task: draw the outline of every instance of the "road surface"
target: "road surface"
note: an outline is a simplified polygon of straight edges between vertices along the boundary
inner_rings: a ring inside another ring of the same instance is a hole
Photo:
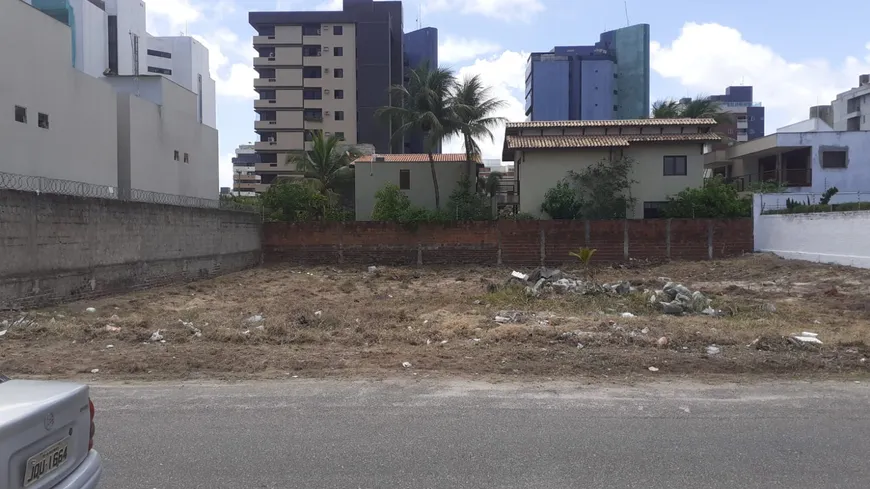
[[[637,387],[609,387],[563,384],[489,384],[459,381],[423,381],[354,382],[289,380],[282,382],[230,384],[164,384],[95,386],[92,393],[97,407],[97,448],[103,453],[106,469],[101,487],[119,489],[350,488],[583,488],[704,489],[713,488],[866,489],[870,480],[870,383],[779,383],[748,386],[710,386],[676,383]]]

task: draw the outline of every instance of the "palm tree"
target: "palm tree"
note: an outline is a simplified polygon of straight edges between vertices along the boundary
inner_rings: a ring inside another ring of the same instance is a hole
[[[438,144],[445,138],[459,133],[459,128],[450,106],[451,93],[456,83],[454,74],[451,70],[444,68],[429,69],[428,64],[409,71],[409,80],[407,86],[397,85],[390,87],[390,96],[399,102],[398,106],[383,107],[377,110],[375,115],[387,121],[396,121],[398,125],[393,134],[394,140],[414,131],[422,131],[424,135],[424,149],[428,155],[434,188],[436,209],[440,211],[440,195],[433,153]]]
[[[654,118],[678,118],[682,117],[681,112],[681,107],[679,102],[671,99],[666,99],[664,100],[660,100],[653,103],[651,117]]]
[[[492,218],[495,219],[498,217],[497,204],[497,200],[496,198],[499,192],[501,181],[504,175],[502,172],[490,172],[483,184],[484,192],[490,197],[490,201],[492,213]]]
[[[340,137],[333,135],[326,137],[322,130],[312,131],[312,149],[288,155],[287,162],[296,165],[297,170],[303,172],[306,178],[319,182],[319,190],[323,195],[327,195],[329,191],[333,190],[336,184],[350,168],[350,164],[362,155],[355,147],[344,148]]]
[[[481,151],[476,139],[484,137],[494,142],[493,129],[505,123],[507,118],[492,115],[507,105],[505,101],[495,98],[489,97],[489,89],[484,86],[479,76],[474,76],[466,78],[456,85],[450,104],[458,126],[463,138],[466,157],[466,178],[472,178],[473,160],[479,160]]]
[[[731,115],[723,110],[722,103],[704,96],[698,96],[693,99],[683,99],[679,101],[671,99],[660,100],[653,103],[651,117],[654,118],[710,118],[715,120],[719,124],[731,122],[732,120]]]

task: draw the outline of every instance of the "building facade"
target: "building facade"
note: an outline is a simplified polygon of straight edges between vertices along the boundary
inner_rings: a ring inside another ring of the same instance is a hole
[[[836,98],[831,104],[831,109],[832,115],[831,119],[833,129],[837,131],[863,131],[870,130],[870,117],[867,116],[870,111],[870,74],[864,74],[859,76],[858,86],[842,93],[838,94]]]
[[[257,192],[261,177],[256,174],[256,166],[259,162],[259,158],[253,144],[241,145],[235,150],[235,156],[232,160],[233,170],[233,181],[232,194],[240,196],[254,196]]]
[[[377,119],[374,115],[379,108],[390,105],[389,87],[403,82],[403,61],[402,5],[400,1],[344,0],[342,11],[268,12],[250,12],[248,21],[257,31],[253,41],[257,53],[253,65],[259,76],[254,81],[254,87],[259,95],[253,106],[258,116],[254,129],[259,136],[255,149],[260,159],[260,166],[268,165],[269,172],[263,174],[262,184],[267,184],[283,174],[291,174],[296,170],[286,164],[288,154],[306,149],[314,131],[339,136],[349,144],[372,144],[379,153],[401,152],[401,142],[393,142],[390,122]]]
[[[146,62],[146,72],[150,75],[158,74],[164,76],[193,93],[197,96],[197,115],[200,122],[210,127],[216,128],[216,90],[215,81],[211,78],[209,70],[209,53],[207,48],[194,38],[186,36],[155,37],[148,35],[147,39]]]
[[[532,53],[527,61],[525,104],[527,121],[636,119],[648,116],[650,103],[650,33],[648,24],[641,24],[602,33],[598,42],[591,46],[558,46],[545,53]]]
[[[581,170],[602,161],[613,161],[625,157],[635,160],[630,177],[633,182],[629,193],[635,200],[634,207],[626,210],[626,218],[656,218],[668,199],[684,189],[702,187],[704,180],[704,145],[720,139],[712,130],[716,123],[713,119],[647,119],[632,120],[535,122],[507,123],[503,160],[514,161],[519,197],[519,212],[545,217],[541,208],[547,192],[574,171]]]
[[[438,67],[438,29],[431,27],[426,27],[404,34],[404,61],[405,71],[426,66],[433,69]],[[404,136],[403,153],[425,153],[424,136],[420,131]],[[443,144],[439,141],[433,149],[433,153],[441,153]],[[408,76],[406,75],[404,81],[407,85]]]
[[[723,111],[731,115],[731,121],[718,125],[715,131],[725,136],[733,142],[744,142],[764,137],[765,133],[765,110],[762,104],[753,100],[753,86],[728,86],[724,95],[714,95],[707,97],[719,103]],[[719,144],[729,144],[725,142]]]

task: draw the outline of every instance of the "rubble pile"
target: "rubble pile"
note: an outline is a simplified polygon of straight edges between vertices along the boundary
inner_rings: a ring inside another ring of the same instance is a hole
[[[712,316],[719,316],[722,312],[712,308],[710,299],[699,291],[693,291],[681,284],[670,281],[660,290],[647,291],[650,304],[659,308],[664,314],[677,315],[696,313]]]

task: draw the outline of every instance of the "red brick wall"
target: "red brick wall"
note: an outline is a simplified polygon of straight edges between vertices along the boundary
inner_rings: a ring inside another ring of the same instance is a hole
[[[263,229],[263,253],[267,262],[284,262],[306,264],[357,264],[428,265],[435,264],[518,265],[536,266],[541,264],[556,265],[572,260],[567,253],[585,245],[597,249],[596,259],[604,261],[620,261],[630,258],[644,259],[661,258],[699,260],[740,255],[753,250],[752,219],[727,220],[688,219],[603,221],[511,221],[426,224],[411,228],[391,223],[367,222],[337,223],[265,223]]]

